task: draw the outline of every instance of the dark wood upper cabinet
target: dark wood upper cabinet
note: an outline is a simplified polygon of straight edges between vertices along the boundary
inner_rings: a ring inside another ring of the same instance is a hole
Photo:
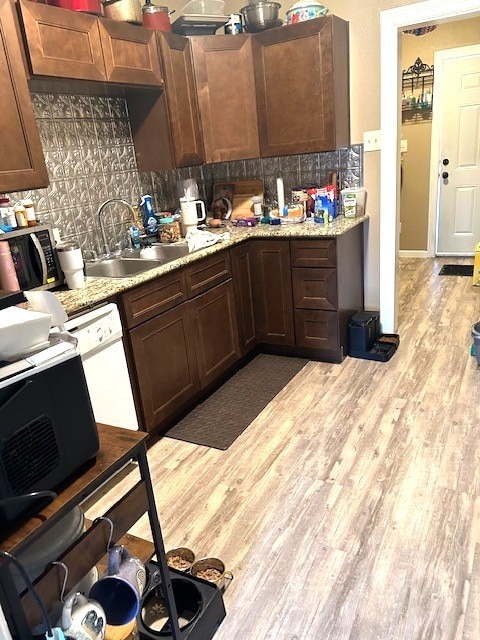
[[[19,5],[27,42],[27,50],[32,73],[38,75],[102,81],[106,79],[105,67],[97,18],[91,15],[28,1],[21,1]]]
[[[142,171],[161,171],[179,167],[203,164],[204,160],[203,142],[201,133],[191,53],[188,38],[175,34],[163,32],[156,32],[158,48],[162,59],[164,75],[165,91],[159,92],[131,90],[127,96],[128,107],[138,169]]]
[[[259,157],[260,153],[259,146],[255,86],[253,72],[252,39],[249,34],[239,34],[234,37],[227,35],[192,37],[191,42],[198,101],[205,152],[206,162],[218,162]]]
[[[0,0],[0,76],[2,80],[2,87],[0,93],[0,132],[1,142],[0,165],[0,192],[7,192],[47,186],[49,181],[38,130],[35,119],[27,82],[27,73],[20,44],[21,39],[15,7],[11,0]]]
[[[168,109],[169,121],[173,143],[175,166],[179,167],[200,164],[204,162],[203,142],[201,134],[193,70],[192,58],[188,38],[171,33],[163,32],[157,32],[157,39],[162,58],[165,77],[166,102]]]
[[[104,57],[107,81],[133,85],[142,85],[163,87],[163,78],[156,42],[155,31],[140,26],[118,21],[103,19],[98,19],[100,35]]]
[[[332,15],[258,33],[252,36],[261,156],[274,156],[332,150],[350,144],[349,103],[349,56],[348,23]]]

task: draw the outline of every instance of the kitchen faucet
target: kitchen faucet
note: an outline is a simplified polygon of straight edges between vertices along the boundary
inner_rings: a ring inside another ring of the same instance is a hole
[[[112,203],[116,203],[123,204],[130,211],[133,220],[135,216],[135,213],[132,207],[126,200],[119,198],[110,198],[103,202],[100,206],[97,212],[98,219],[101,235],[103,246],[103,250],[107,258],[111,256],[111,255],[108,243],[107,243],[105,231],[103,221],[103,214],[105,209],[108,205]]]

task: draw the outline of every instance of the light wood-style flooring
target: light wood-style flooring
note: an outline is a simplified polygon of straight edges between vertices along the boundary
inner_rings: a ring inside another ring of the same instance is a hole
[[[340,365],[309,362],[226,452],[163,438],[149,450],[149,461],[166,548],[188,546],[199,556],[219,556],[235,576],[224,595],[227,614],[214,640],[480,640],[480,368],[470,353],[472,324],[480,319],[480,288],[474,288],[469,277],[437,276],[443,262],[472,262],[448,259],[401,259],[400,264],[400,348],[388,364],[348,358]],[[148,521],[144,517],[131,532],[149,538]],[[103,510],[107,496],[89,511]],[[130,482],[128,476],[120,481],[122,487]]]

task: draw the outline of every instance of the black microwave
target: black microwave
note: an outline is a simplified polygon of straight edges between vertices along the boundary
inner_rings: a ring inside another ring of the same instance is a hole
[[[59,264],[51,225],[44,224],[6,233],[0,237],[0,242],[8,242],[20,288],[22,290],[39,289],[43,290],[52,289],[63,283],[64,277]]]

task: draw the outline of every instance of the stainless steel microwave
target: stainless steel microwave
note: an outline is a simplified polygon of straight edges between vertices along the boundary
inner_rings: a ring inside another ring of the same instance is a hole
[[[64,277],[59,264],[51,225],[44,224],[6,233],[0,237],[0,242],[8,242],[19,284],[21,290],[40,289],[44,290],[53,288],[63,283]]]

